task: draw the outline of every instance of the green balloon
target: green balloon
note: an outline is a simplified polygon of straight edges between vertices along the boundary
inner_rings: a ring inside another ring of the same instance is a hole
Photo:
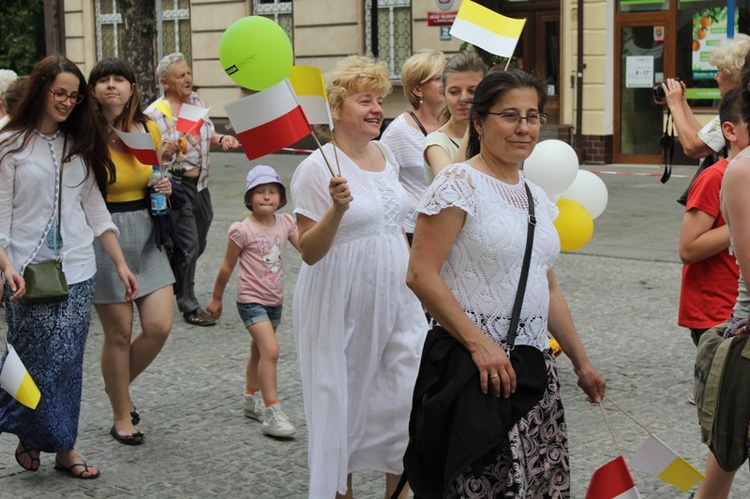
[[[277,84],[289,75],[293,64],[293,53],[291,43],[283,28],[270,19],[259,16],[249,16],[238,20],[228,27],[222,36],[219,46],[219,59],[227,75],[238,84],[251,90],[260,91]]]

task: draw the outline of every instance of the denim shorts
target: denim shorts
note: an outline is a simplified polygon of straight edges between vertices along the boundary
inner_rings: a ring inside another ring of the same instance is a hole
[[[245,326],[248,327],[269,320],[274,327],[279,325],[281,321],[282,311],[283,305],[273,306],[267,306],[256,303],[237,303],[237,308],[240,316]]]

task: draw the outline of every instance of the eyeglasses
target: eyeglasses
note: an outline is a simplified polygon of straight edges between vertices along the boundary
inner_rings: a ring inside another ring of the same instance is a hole
[[[531,113],[525,116],[513,111],[501,112],[489,112],[488,110],[487,114],[492,115],[499,116],[503,122],[509,125],[519,126],[524,118],[529,126],[542,126],[547,122],[548,116],[546,113]]]
[[[48,89],[51,94],[56,102],[63,103],[69,100],[75,105],[81,103],[84,99],[84,95],[76,93],[72,94],[68,94],[64,91],[59,89],[51,90],[53,89]]]

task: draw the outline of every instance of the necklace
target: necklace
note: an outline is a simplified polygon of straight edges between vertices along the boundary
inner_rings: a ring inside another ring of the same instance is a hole
[[[479,155],[486,168],[491,174],[494,178],[498,179],[498,177],[494,170],[490,167],[488,162],[485,159],[482,153],[480,151]]]
[[[368,168],[364,168],[352,158],[352,156],[347,153],[342,148],[342,152],[348,155],[356,165],[361,169],[366,171],[370,171],[374,172],[375,170],[374,162],[370,151],[369,142],[366,150],[367,155],[370,165],[369,170]],[[331,143],[334,151],[334,155],[337,169],[340,175],[340,166],[339,159],[337,154],[337,150],[341,146],[337,146],[335,138],[332,138]]]
[[[509,178],[507,180],[502,178],[491,168],[489,164],[485,159],[482,153],[480,151],[479,155],[487,170],[491,173],[492,177],[503,182],[510,183],[517,182],[517,179],[514,180]]]

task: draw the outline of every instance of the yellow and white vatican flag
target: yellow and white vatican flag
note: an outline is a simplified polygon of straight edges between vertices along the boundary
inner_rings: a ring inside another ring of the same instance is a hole
[[[7,353],[5,361],[0,372],[0,387],[6,391],[15,398],[18,402],[31,409],[36,409],[41,397],[41,393],[33,380],[13,347],[7,343]]]
[[[450,30],[450,34],[473,45],[481,48],[493,54],[508,58],[512,57],[525,24],[526,19],[517,19],[504,16],[470,0],[463,0],[455,19]]]
[[[670,484],[685,492],[704,479],[704,475],[687,461],[658,438],[652,434],[641,446],[630,461],[631,467],[641,470]]]
[[[308,66],[293,66],[289,76],[293,89],[310,125],[321,124],[327,125],[333,130],[333,122],[327,96],[322,70],[316,67]]]

